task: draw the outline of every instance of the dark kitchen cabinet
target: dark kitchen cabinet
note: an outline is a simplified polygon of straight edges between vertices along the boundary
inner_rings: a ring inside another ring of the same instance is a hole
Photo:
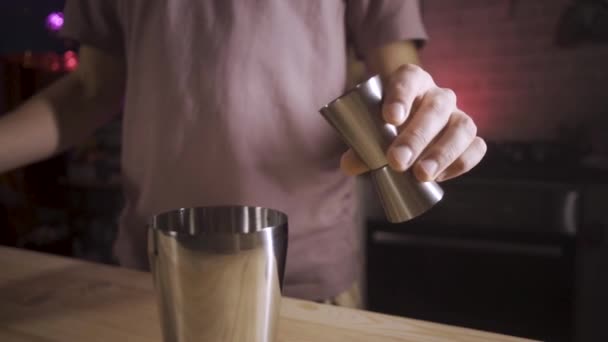
[[[608,186],[573,182],[488,179],[470,177],[445,184],[446,196],[438,206],[423,216],[406,223],[394,225],[378,219],[368,221],[366,235],[366,251],[367,305],[370,310],[547,341],[607,341],[604,330],[608,308],[608,256],[606,242],[608,209],[602,200],[608,195]]]

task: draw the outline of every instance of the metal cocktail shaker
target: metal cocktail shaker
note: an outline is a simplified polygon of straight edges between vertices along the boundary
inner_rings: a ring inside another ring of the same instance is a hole
[[[149,230],[148,250],[157,296],[164,342],[240,341],[247,342],[270,342],[274,341],[279,312],[287,248],[288,223],[286,214],[266,208],[238,206],[186,208],[161,214],[154,217]]]
[[[340,134],[344,140],[370,169],[372,181],[378,194],[386,215],[389,221],[395,223],[407,221],[423,213],[443,198],[443,191],[436,182],[419,182],[410,170],[403,172],[398,172],[391,169],[386,158],[386,151],[397,135],[397,130],[395,126],[385,123],[381,115],[382,95],[382,83],[379,76],[375,76],[356,86],[324,107],[320,111],[325,118]]]

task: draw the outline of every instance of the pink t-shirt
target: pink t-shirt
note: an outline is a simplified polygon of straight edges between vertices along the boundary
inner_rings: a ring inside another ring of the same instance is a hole
[[[115,252],[121,264],[128,267],[147,268],[146,223],[153,214],[176,208],[224,204],[262,206],[282,210],[289,215],[290,237],[285,280],[285,295],[317,300],[330,297],[349,287],[357,274],[356,203],[353,180],[339,171],[339,158],[345,147],[337,135],[318,113],[318,109],[344,91],[346,78],[346,44],[348,38],[362,57],[375,47],[389,42],[426,37],[416,0],[269,0],[247,1],[225,0],[68,0],[65,11],[64,35],[124,58],[127,65],[122,160],[126,206],[121,217]]]

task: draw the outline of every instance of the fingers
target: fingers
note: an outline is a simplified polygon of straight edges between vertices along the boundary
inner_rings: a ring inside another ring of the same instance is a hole
[[[387,159],[391,167],[398,171],[406,171],[418,160],[413,170],[420,181],[438,180],[446,180],[463,174],[478,164],[486,152],[487,147],[483,139],[476,136],[477,128],[472,119],[456,107],[456,96],[452,90],[438,87],[428,73],[416,65],[404,65],[392,74],[385,87],[382,114],[385,121],[398,127],[399,134],[387,151]],[[341,157],[341,169],[349,175],[358,175],[368,171],[367,167],[351,149]]]
[[[359,175],[368,171],[369,170],[367,166],[360,159],[352,149],[348,149],[342,156],[340,162],[340,167],[344,173],[350,176],[354,176]]]
[[[480,137],[476,137],[468,148],[445,170],[437,177],[436,181],[444,181],[461,175],[469,171],[481,161],[487,150],[487,146],[484,140]]]
[[[450,116],[447,126],[438,137],[422,154],[414,169],[414,173],[420,181],[429,181],[434,179],[441,173],[458,159],[472,143],[476,136],[477,132],[477,128],[472,119],[462,111],[458,111]]]
[[[389,80],[384,96],[384,100],[382,112],[384,120],[388,123],[398,126],[403,124],[407,118],[417,98],[419,98],[435,85],[430,75],[418,66],[412,64],[408,64],[400,67],[392,76]]]
[[[387,154],[387,158],[391,167],[398,171],[404,171],[410,167],[419,156],[435,138],[447,125],[451,115],[456,107],[456,97],[453,90],[435,87],[426,92],[421,101],[420,106],[408,121],[392,144]]]

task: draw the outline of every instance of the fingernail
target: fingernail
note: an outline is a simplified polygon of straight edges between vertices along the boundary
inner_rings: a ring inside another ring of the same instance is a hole
[[[433,178],[436,172],[438,167],[438,163],[435,161],[431,159],[432,160],[424,160],[420,162],[420,167],[422,168],[429,178]]]
[[[398,103],[394,103],[389,105],[388,116],[386,119],[391,123],[401,123],[405,117],[405,113],[404,109],[402,105]]]
[[[407,169],[410,163],[413,154],[410,148],[406,146],[398,146],[391,149],[392,158],[396,165],[398,169],[403,170]]]
[[[444,172],[442,173],[438,176],[437,176],[435,180],[439,182],[444,180],[446,177],[446,173]]]

